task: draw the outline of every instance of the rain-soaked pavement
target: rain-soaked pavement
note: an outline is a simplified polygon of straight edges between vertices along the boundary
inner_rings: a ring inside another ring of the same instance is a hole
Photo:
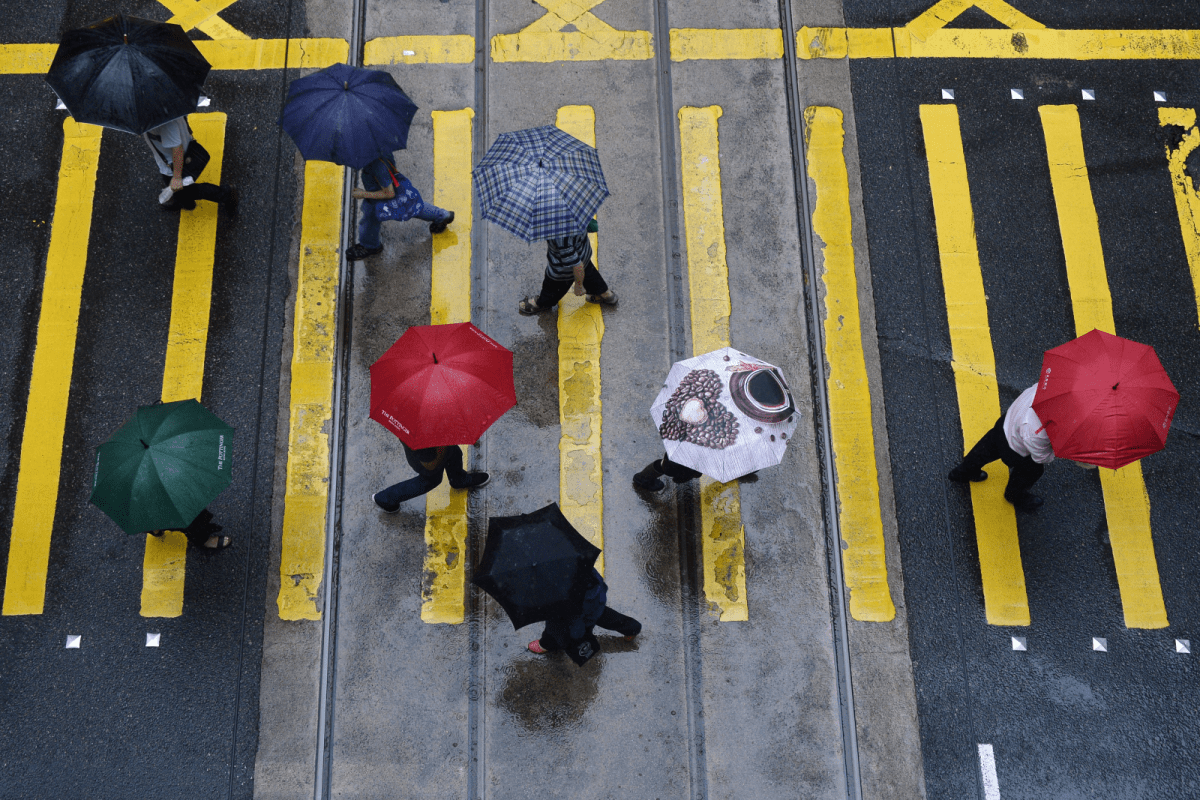
[[[0,34],[0,128],[1,397],[0,556],[7,562],[0,639],[0,797],[235,797],[992,798],[1198,797],[1191,648],[1198,552],[1188,533],[1196,496],[1197,285],[1200,257],[1193,164],[1181,154],[1196,136],[1195,56],[1187,4],[956,2],[925,0],[791,0],[720,4],[695,0],[372,0],[88,3],[23,8]],[[1183,397],[1166,451],[1144,459],[1134,491],[1118,496],[1109,477],[1056,462],[1038,486],[1048,505],[1019,517],[943,480],[977,411],[960,403],[964,381],[979,373],[1000,408],[1036,379],[1041,354],[1108,307],[1117,333],[1154,346]],[[163,21],[175,13],[213,62],[205,130],[224,130],[223,175],[243,195],[238,218],[162,214],[149,155],[133,136],[66,129],[43,79],[45,42],[118,10]],[[411,474],[395,436],[369,419],[369,367],[408,326],[468,319],[513,351],[518,404],[466,453],[493,481],[468,497],[442,489],[384,515],[370,494]],[[449,231],[434,238],[420,222],[384,225],[384,253],[339,273],[341,171],[303,164],[275,124],[289,80],[347,55],[393,74],[420,108],[398,166],[427,197],[459,213]],[[93,450],[140,405],[159,399],[174,368],[203,383],[201,401],[237,429],[234,485],[211,505],[235,547],[182,565],[139,537],[125,537],[88,500]],[[471,214],[469,171],[499,132],[550,124],[596,143],[611,193],[600,210],[596,262],[621,302],[603,310],[569,297],[557,313],[522,318],[515,305],[540,285],[545,253]],[[638,492],[629,479],[662,450],[648,411],[672,362],[726,343],[779,366],[792,387],[800,419],[782,464],[743,481]],[[497,605],[467,584],[489,517],[531,511],[553,501],[603,549],[610,604],[645,625],[635,642],[601,635],[603,651],[584,667],[524,649],[541,626],[515,630]],[[1081,139],[1097,222],[1051,176],[1076,175],[1046,153]],[[947,312],[962,307],[964,241],[977,248],[983,324]],[[964,368],[957,342],[986,329],[996,368]],[[1185,30],[1175,49],[1120,43],[1119,29]],[[936,180],[961,139],[969,189]],[[178,335],[203,296],[212,307],[197,331]],[[1101,258],[1066,257],[1095,231]],[[1084,41],[1037,32],[1038,26],[1100,33]],[[57,489],[36,481],[60,462]],[[199,340],[203,358],[176,359]]]

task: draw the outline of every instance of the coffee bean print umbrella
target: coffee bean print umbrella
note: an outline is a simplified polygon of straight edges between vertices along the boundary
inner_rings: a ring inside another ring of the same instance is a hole
[[[779,463],[798,422],[799,415],[786,381],[777,367],[732,348],[723,349],[675,363],[650,411],[670,459],[724,482]]]

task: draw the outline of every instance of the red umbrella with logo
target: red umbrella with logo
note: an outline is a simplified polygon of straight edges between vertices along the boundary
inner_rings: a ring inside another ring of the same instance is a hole
[[[493,423],[516,403],[513,375],[513,354],[469,322],[445,325],[415,326],[408,329],[371,368],[371,416],[413,449],[473,443]]]
[[[1180,398],[1152,347],[1097,330],[1093,331],[1046,352],[1032,408],[1044,424],[1057,457],[1116,469],[1162,449]]]

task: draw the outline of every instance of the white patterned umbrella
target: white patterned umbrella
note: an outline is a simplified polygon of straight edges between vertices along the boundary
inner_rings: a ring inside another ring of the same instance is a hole
[[[779,368],[729,347],[674,363],[662,390],[651,407],[651,415],[662,437],[667,454],[671,460],[701,472],[722,483],[781,462],[788,441],[797,426],[799,411]]]

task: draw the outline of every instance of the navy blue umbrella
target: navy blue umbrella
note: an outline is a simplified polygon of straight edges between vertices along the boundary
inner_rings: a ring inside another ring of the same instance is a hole
[[[293,140],[306,160],[320,160],[361,169],[377,158],[390,158],[393,152],[406,147],[409,129],[417,108],[388,73],[335,64],[320,71],[292,82],[280,124]]]

